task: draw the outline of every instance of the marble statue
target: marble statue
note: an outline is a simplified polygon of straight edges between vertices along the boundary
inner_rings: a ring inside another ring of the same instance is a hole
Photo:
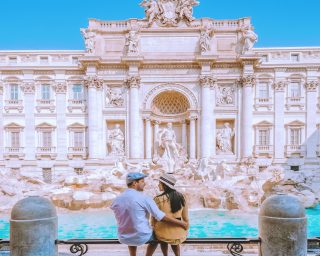
[[[123,133],[120,128],[120,124],[116,124],[114,128],[115,129],[108,130],[108,144],[110,148],[110,155],[124,155],[124,142],[125,138]]]
[[[210,51],[210,41],[211,39],[209,31],[201,31],[199,43],[200,45],[200,49],[202,53],[204,53]]]
[[[257,42],[258,38],[257,34],[254,33],[252,27],[246,26],[241,29],[242,35],[243,46],[242,50],[242,54],[243,54],[247,53],[251,51],[255,43]]]
[[[217,150],[222,153],[228,153],[233,154],[232,147],[232,139],[234,135],[235,134],[234,129],[230,128],[230,125],[227,121],[225,124],[224,122],[224,127],[220,129],[217,129],[216,142],[217,140]]]
[[[176,142],[176,136],[174,131],[172,127],[172,123],[168,123],[166,127],[162,129],[159,130],[157,135],[156,136],[156,141],[154,161],[159,164],[163,165],[167,172],[172,173],[174,172],[178,164],[182,157],[184,157],[182,153],[183,149],[181,145]]]
[[[112,88],[108,87],[106,90],[106,104],[107,106],[118,107],[122,107],[124,106],[124,102],[123,89],[121,88]]]
[[[140,7],[141,6],[145,8],[146,19],[147,18],[149,25],[151,25],[155,19],[156,19],[160,11],[159,8],[158,4],[155,0],[151,0],[147,1],[148,0],[144,0],[140,3]]]
[[[127,54],[137,54],[138,52],[138,39],[137,32],[135,31],[131,31],[127,34],[126,38],[126,42],[125,44],[127,48]]]
[[[216,178],[214,171],[214,168],[211,166],[209,166],[213,163],[211,163],[209,158],[203,158],[199,160],[198,168],[197,169],[197,173],[201,178],[202,182],[209,181],[214,181]]]
[[[95,41],[94,37],[95,37],[93,32],[90,32],[85,29],[80,29],[81,32],[85,41],[85,43],[86,51],[91,54],[93,53],[95,46]]]
[[[180,2],[180,6],[178,6],[178,11],[180,19],[183,20],[184,18],[189,22],[193,21],[195,19],[193,16],[193,6],[195,6],[199,5],[199,2],[194,0],[183,0],[181,1]]]

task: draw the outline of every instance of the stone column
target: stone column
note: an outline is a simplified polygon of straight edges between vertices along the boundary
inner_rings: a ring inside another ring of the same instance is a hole
[[[255,77],[252,75],[246,75],[241,78],[242,88],[243,88],[242,93],[242,107],[241,130],[241,157],[244,158],[251,156],[253,151],[253,140],[252,136],[253,130],[252,131],[253,119],[253,87],[255,84]]]
[[[200,78],[201,92],[201,130],[200,134],[201,152],[201,158],[207,158],[211,156],[211,152],[212,134],[211,127],[212,121],[211,119],[212,115],[211,94],[210,87],[212,87],[214,83],[214,79],[209,75],[205,75],[207,76],[201,76]]]
[[[152,133],[151,122],[150,118],[146,118],[145,120],[146,130],[146,143],[145,147],[146,153],[146,157],[147,159],[151,159],[152,155]]]
[[[97,114],[98,110],[97,101],[97,88],[101,88],[103,83],[97,76],[88,76],[85,81],[85,85],[88,89],[88,99],[87,103],[88,109],[88,137],[89,159],[99,159],[101,152],[99,152],[99,147],[96,146],[100,143],[103,143],[103,141],[99,141],[99,129],[98,131],[99,126],[98,122],[102,120],[97,120]]]
[[[180,123],[182,123],[182,138],[181,142],[183,147],[186,149],[187,149],[187,128],[186,121],[184,120]]]
[[[195,126],[196,120],[198,118],[194,117],[190,117],[190,122],[189,133],[190,131],[189,140],[190,138],[189,145],[189,154],[190,154],[189,158],[191,159],[195,159],[196,157],[196,124]]]
[[[316,158],[317,142],[317,117],[316,119],[317,113],[317,88],[319,84],[318,81],[308,81],[305,85],[307,97],[306,98],[306,136],[306,145],[307,155],[306,153],[307,158]]]
[[[284,125],[284,121],[285,93],[285,89],[287,85],[286,81],[281,80],[283,81],[276,81],[273,86],[274,90],[274,144],[274,158],[275,162],[282,162],[284,158],[285,140]]]
[[[3,160],[4,146],[4,138],[3,115],[3,99],[4,101],[3,94],[3,83],[2,85],[0,81],[0,139],[0,160]]]
[[[67,140],[67,134],[66,113],[66,100],[67,86],[64,80],[63,82],[57,82],[54,87],[56,94],[56,103],[57,125],[57,152],[57,160],[66,160],[67,158],[68,149]]]
[[[96,85],[96,105],[95,107],[97,112],[96,112],[95,116],[97,123],[97,133],[98,141],[101,142],[97,145],[99,150],[98,155],[98,159],[102,159],[106,157],[107,153],[106,143],[103,134],[105,131],[105,124],[103,118],[103,80],[99,80],[99,81]]]
[[[141,141],[140,116],[140,108],[139,95],[140,81],[140,77],[136,75],[137,76],[129,76],[126,80],[125,82],[129,89],[129,154],[130,158],[141,158],[142,156]]]
[[[34,115],[35,107],[35,87],[34,82],[30,81],[23,83],[22,89],[24,93],[25,118],[25,151],[24,149],[25,155],[25,160],[35,160],[35,153],[36,149],[35,146],[35,113]]]
[[[317,156],[320,156],[320,124],[317,124]]]
[[[211,139],[211,156],[215,156],[216,154],[216,118],[215,114],[216,100],[216,90],[217,86],[215,82],[214,84],[211,88],[211,106],[212,110],[211,111],[212,115],[211,122],[211,130],[210,128],[212,138]]]

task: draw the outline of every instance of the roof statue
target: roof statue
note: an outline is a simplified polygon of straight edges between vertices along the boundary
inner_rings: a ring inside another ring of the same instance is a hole
[[[180,21],[184,21],[188,24],[194,20],[193,13],[193,7],[199,5],[199,2],[195,0],[143,0],[139,5],[145,8],[146,18],[150,27],[154,23],[152,22],[157,22],[158,25],[163,26],[177,26]]]

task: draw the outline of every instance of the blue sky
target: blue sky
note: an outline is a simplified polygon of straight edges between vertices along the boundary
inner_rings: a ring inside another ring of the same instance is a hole
[[[79,29],[88,25],[88,18],[95,18],[103,20],[122,20],[130,18],[144,18],[144,10],[138,5],[141,0],[0,0],[0,50],[57,50],[61,49],[70,50],[84,49],[82,38]],[[259,36],[259,41],[255,47],[302,46],[320,46],[320,0],[223,0],[200,0],[200,6],[194,8],[194,14],[195,18],[208,17],[218,19],[236,19],[250,16],[256,32]]]

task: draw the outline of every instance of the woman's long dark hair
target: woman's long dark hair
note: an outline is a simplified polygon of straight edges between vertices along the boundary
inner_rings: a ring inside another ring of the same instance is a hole
[[[165,184],[161,182],[162,186],[163,184],[164,193],[163,193],[157,197],[165,195],[170,199],[171,212],[174,213],[178,212],[181,208],[185,206],[186,203],[183,194],[182,194],[174,189],[173,189],[169,187]]]

